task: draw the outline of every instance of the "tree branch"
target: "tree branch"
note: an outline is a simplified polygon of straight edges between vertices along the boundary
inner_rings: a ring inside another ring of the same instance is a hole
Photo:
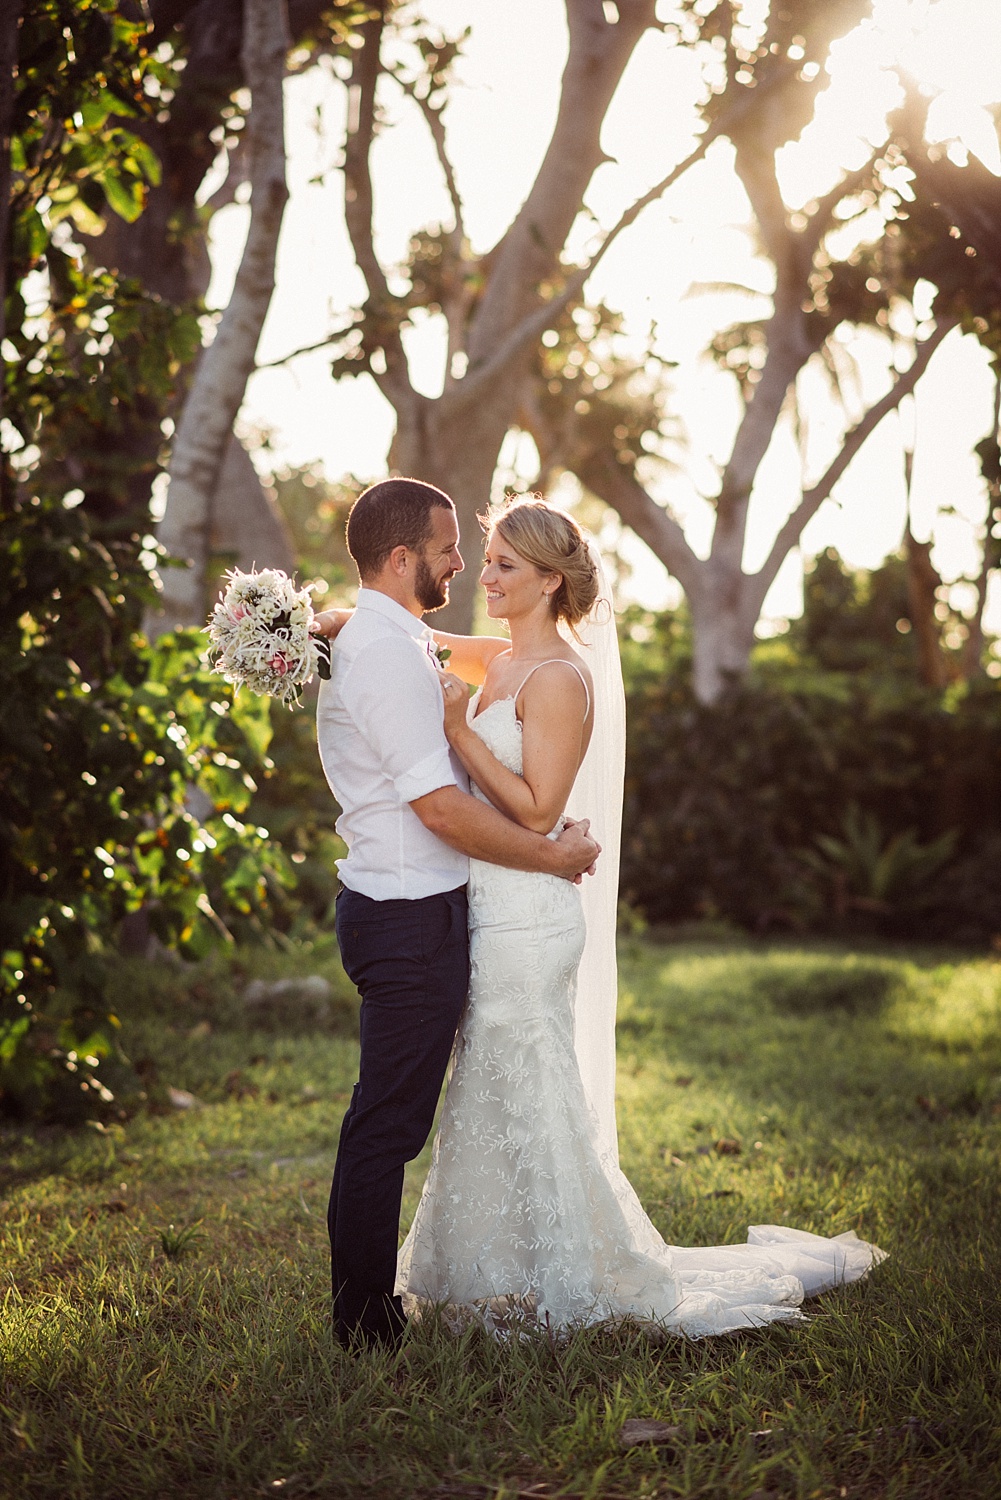
[[[373,228],[374,203],[370,159],[375,130],[375,94],[381,71],[380,47],[386,19],[386,0],[382,2],[376,15],[359,29],[363,44],[354,54],[354,63],[348,91],[348,119],[345,152],[345,218],[355,257],[368,289],[367,320],[374,325],[374,337],[385,352],[386,373],[373,376],[386,396],[396,407],[415,397],[399,329],[400,315],[398,299],[393,297],[375,251]]]
[[[690,601],[699,590],[706,565],[692,550],[679,523],[670,513],[654,501],[636,478],[631,467],[620,463],[606,450],[595,450],[585,457],[569,461],[568,466],[583,484],[618,513],[621,518],[646,544],[683,587]]]
[[[817,201],[817,207],[799,237],[800,242],[811,258],[830,225],[834,209],[858,187],[862,184],[871,173],[873,156],[859,168],[849,172],[826,194]]]
[[[429,98],[418,93],[415,81],[407,80],[397,71],[393,75],[401,90],[417,105],[425,120],[432,138],[445,181],[454,216],[453,245],[457,258],[461,258],[462,248],[465,238],[465,233],[462,203],[451,161],[448,155],[446,133],[441,111],[432,106]]]
[[[838,455],[821,478],[802,494],[800,502],[780,529],[767,559],[762,568],[753,576],[760,607],[786,556],[798,542],[805,527],[828,497],[868,438],[886,415],[897,407],[902,399],[913,390],[936,350],[956,324],[957,320],[947,319],[937,325],[931,334],[917,349],[911,366],[897,377],[886,394],[869,409],[858,423],[847,432]]]
[[[748,139],[735,138],[735,169],[747,194],[769,257],[775,265],[779,283],[785,281],[796,269],[798,258],[794,250],[798,237],[789,225],[786,207],[778,183],[773,152],[752,137]]]
[[[670,188],[683,174],[704,157],[709,147],[723,132],[715,125],[705,135],[696,150],[670,171],[663,179],[634,202],[607,233],[598,248],[585,264],[572,272],[562,291],[531,312],[514,328],[489,360],[464,379],[452,398],[457,405],[478,399],[482,391],[506,371],[541,335],[565,309],[579,298],[585,284],[620,234],[633,223],[642,211]]]
[[[462,203],[451,160],[448,154],[446,134],[441,110],[431,105],[429,97],[419,94],[415,83],[395,72],[394,76],[401,89],[419,108],[428,126],[445,180],[453,212],[454,224],[448,237],[451,253],[451,264],[446,267],[443,279],[448,292],[443,309],[448,331],[444,386],[446,391],[454,390],[458,378],[452,375],[453,358],[460,352],[465,352],[468,316],[474,300],[474,291],[469,273],[473,267],[466,254],[467,244]]]
[[[337,343],[341,335],[333,334],[315,343],[292,350],[286,355],[273,360],[256,364],[256,370],[265,370],[283,367],[299,356],[325,349]]]
[[[632,225],[646,207],[663,196],[684,174],[704,158],[712,144],[732,131],[752,108],[759,106],[763,95],[786,80],[776,74],[772,80],[764,82],[752,95],[749,91],[709,127],[694,150],[666,174],[663,178],[631,204],[607,233],[596,251],[583,265],[572,272],[562,291],[525,316],[509,333],[486,362],[475,366],[450,398],[459,405],[478,398],[486,387],[505,373],[541,335],[561,313],[579,297],[585,284],[619,236]]]
[[[487,258],[490,274],[469,333],[469,356],[471,371],[487,363],[517,324],[537,306],[540,287],[560,271],[560,254],[580,210],[581,200],[598,166],[607,159],[600,145],[601,128],[609,103],[640,37],[655,21],[655,0],[619,0],[616,18],[610,19],[601,0],[565,0],[570,45],[563,73],[556,122],[541,165],[524,204]]]

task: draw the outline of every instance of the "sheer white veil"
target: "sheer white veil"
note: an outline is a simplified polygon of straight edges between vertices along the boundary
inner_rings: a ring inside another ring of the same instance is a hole
[[[579,969],[575,1013],[575,1048],[587,1099],[597,1118],[600,1150],[618,1162],[615,1104],[615,1025],[617,996],[616,929],[621,827],[625,762],[625,700],[612,597],[598,548],[592,537],[587,545],[598,572],[600,594],[591,616],[576,627],[594,683],[594,724],[591,742],[575,781],[568,806],[570,817],[591,819],[591,830],[603,849],[594,876],[584,876],[581,889],[587,939]],[[576,646],[567,628],[561,624],[561,632]]]

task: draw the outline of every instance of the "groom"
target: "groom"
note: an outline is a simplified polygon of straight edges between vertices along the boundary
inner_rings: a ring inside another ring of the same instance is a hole
[[[468,793],[465,773],[450,752],[443,728],[443,703],[433,639],[420,617],[447,604],[449,581],[463,568],[455,510],[448,496],[428,483],[402,478],[379,482],[361,494],[348,517],[347,545],[361,578],[356,610],[332,645],[330,679],[320,687],[317,714],[319,749],[326,778],[343,811],[336,826],[349,851],[339,865],[336,929],[344,968],[361,993],[359,1079],[343,1122],[328,1211],[335,1327],[341,1343],[394,1344],[405,1327],[401,1301],[394,1293],[399,1223],[405,1163],[420,1154],[430,1131],[469,980],[466,895],[469,856],[512,868],[578,879],[600,852],[584,822],[570,825],[555,842],[519,826]]]

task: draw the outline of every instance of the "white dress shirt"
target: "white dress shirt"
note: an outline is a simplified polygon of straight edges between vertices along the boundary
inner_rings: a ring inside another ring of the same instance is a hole
[[[430,628],[384,593],[361,587],[354,614],[335,639],[331,653],[331,677],[320,685],[317,712],[318,744],[325,777],[343,811],[335,827],[348,847],[348,857],[337,862],[342,884],[373,899],[416,899],[454,889],[468,880],[468,860],[424,827],[409,803],[443,786],[469,787],[464,770],[451,753],[443,730],[443,702]]]

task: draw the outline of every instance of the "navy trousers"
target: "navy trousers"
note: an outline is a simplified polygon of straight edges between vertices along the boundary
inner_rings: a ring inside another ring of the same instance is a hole
[[[405,1324],[400,1300],[394,1294],[399,1226],[405,1163],[419,1155],[430,1133],[456,1030],[466,1001],[469,977],[466,892],[464,888],[418,900],[374,900],[343,887],[336,902],[336,927],[343,967],[361,994],[359,1078],[342,1125],[328,1211],[335,1331],[342,1342],[396,1342]]]

